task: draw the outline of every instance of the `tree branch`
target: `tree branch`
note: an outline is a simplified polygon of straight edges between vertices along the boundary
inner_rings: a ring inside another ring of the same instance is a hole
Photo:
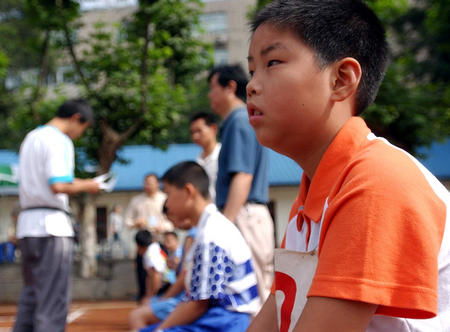
[[[90,86],[81,68],[80,62],[77,56],[75,51],[75,47],[74,43],[70,34],[70,31],[67,24],[65,24],[63,28],[64,30],[64,34],[67,46],[77,73],[81,80],[88,94],[91,94],[90,90],[91,92]]]
[[[44,39],[41,50],[41,54],[39,64],[39,72],[36,86],[34,90],[30,104],[30,108],[32,116],[35,121],[39,123],[42,119],[36,109],[36,104],[38,100],[42,97],[42,87],[46,78],[48,74],[48,55],[50,36],[51,31],[46,29]]]

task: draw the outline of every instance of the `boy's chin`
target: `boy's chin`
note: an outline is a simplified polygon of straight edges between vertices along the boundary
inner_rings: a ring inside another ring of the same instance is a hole
[[[261,129],[255,129],[256,137],[259,143],[264,146],[269,148],[273,149],[273,137],[271,137],[270,133]]]

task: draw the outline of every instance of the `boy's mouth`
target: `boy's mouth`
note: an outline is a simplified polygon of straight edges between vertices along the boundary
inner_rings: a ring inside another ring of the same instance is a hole
[[[249,103],[247,104],[248,116],[250,117],[257,116],[261,116],[264,114],[261,111],[256,108],[253,104]]]

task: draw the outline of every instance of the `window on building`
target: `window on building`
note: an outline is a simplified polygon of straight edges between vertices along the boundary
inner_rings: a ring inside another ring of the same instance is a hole
[[[204,30],[209,33],[222,33],[227,31],[228,29],[227,14],[224,12],[213,12],[211,13],[207,13],[200,15],[200,22]]]
[[[122,7],[135,6],[138,4],[138,0],[77,0],[80,4],[81,10],[86,11],[98,9],[113,8],[118,8]]]

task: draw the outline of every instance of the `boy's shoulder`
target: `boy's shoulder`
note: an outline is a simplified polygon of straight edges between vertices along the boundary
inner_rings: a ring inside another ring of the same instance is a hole
[[[417,159],[405,151],[389,143],[386,139],[374,137],[367,144],[354,155],[340,174],[331,193],[331,197],[348,193],[356,194],[358,196],[382,197],[384,196],[396,201],[401,205],[409,205],[417,202],[436,198],[435,191],[441,191],[443,186],[431,172],[424,167]]]
[[[208,216],[199,223],[199,233],[197,237],[197,245],[206,248],[219,248],[236,262],[242,262],[247,260],[252,256],[249,248],[239,229],[216,208],[215,210],[211,208],[208,212]]]
[[[393,184],[413,181],[419,176],[423,176],[427,171],[425,167],[414,157],[407,152],[391,144],[387,140],[373,136],[369,141],[361,150],[356,153],[347,165],[344,174],[348,172],[348,179],[364,180],[373,185],[387,184],[388,183]]]
[[[206,239],[214,241],[226,242],[230,242],[236,241],[236,237],[242,236],[237,227],[216,208],[215,205],[211,204],[207,208],[203,217],[204,219],[200,221],[199,227],[201,231]]]

